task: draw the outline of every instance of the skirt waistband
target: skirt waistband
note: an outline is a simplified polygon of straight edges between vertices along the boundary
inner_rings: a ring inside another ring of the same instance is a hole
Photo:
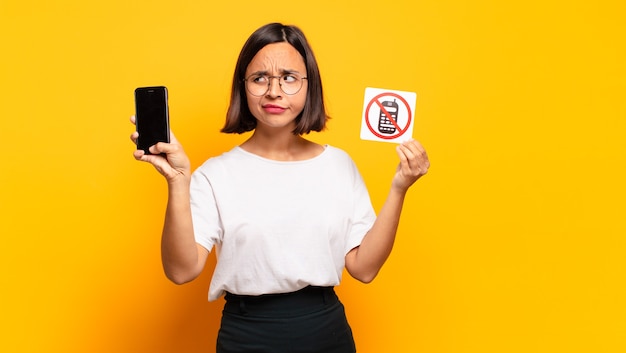
[[[258,316],[282,316],[301,315],[321,310],[328,306],[336,303],[339,301],[333,287],[327,287],[309,286],[295,292],[276,294],[266,294],[257,296],[243,295],[238,295],[227,292],[225,296],[226,302],[224,308],[224,313],[231,313],[243,315]]]

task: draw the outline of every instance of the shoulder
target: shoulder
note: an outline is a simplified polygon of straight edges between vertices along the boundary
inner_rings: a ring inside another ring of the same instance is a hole
[[[208,159],[195,170],[193,174],[209,175],[212,174],[219,173],[220,170],[229,169],[243,164],[244,160],[246,156],[239,147],[234,147],[234,148],[217,156],[211,157]]]
[[[343,165],[344,168],[356,171],[357,168],[355,163],[351,156],[344,150],[340,148],[329,145],[326,145],[326,149],[325,153],[327,153],[328,157],[332,161],[337,164]]]
[[[329,145],[326,145],[326,149],[324,153],[328,162],[334,167],[328,170],[335,170],[336,172],[345,174],[346,176],[350,175],[353,176],[359,174],[358,169],[355,163],[349,154],[344,150],[340,148]]]
[[[326,148],[325,153],[326,154],[331,158],[339,160],[348,161],[352,163],[352,159],[349,154],[345,151],[337,147],[330,145],[325,145]]]

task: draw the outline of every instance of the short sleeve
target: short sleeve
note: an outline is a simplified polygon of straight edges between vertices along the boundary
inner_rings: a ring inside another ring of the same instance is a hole
[[[191,209],[195,240],[196,242],[210,251],[214,245],[219,244],[223,233],[223,228],[220,219],[217,204],[209,178],[199,169],[192,174],[190,190]]]
[[[346,244],[345,255],[354,248],[360,245],[363,239],[367,233],[372,227],[376,218],[375,212],[373,208],[369,194],[363,179],[356,166],[352,160],[350,160],[351,171],[353,178],[353,212],[350,230]]]

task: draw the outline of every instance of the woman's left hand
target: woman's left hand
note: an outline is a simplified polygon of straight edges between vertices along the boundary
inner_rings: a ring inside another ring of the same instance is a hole
[[[419,142],[413,139],[411,139],[397,146],[396,150],[400,159],[398,167],[392,183],[392,188],[396,189],[402,192],[406,192],[410,186],[422,176],[426,174],[430,166],[429,160],[425,150]]]

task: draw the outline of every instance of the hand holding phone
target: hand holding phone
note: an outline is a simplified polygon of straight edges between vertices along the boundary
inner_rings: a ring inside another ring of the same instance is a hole
[[[153,87],[140,87],[135,90],[136,122],[136,129],[138,133],[137,148],[143,150],[146,154],[150,154],[149,148],[159,142],[170,142],[169,123],[169,117],[167,88],[163,86],[155,86]]]
[[[191,176],[189,159],[178,141],[169,128],[169,119],[167,89],[161,85],[154,87],[140,87],[135,90],[136,114],[130,119],[136,126],[136,132],[131,135],[131,140],[136,143],[137,149],[133,154],[136,160],[147,162],[153,165],[167,180],[173,180],[181,176]],[[150,155],[149,148],[159,142],[168,142],[159,150],[168,151],[166,156],[164,152],[158,156]]]

